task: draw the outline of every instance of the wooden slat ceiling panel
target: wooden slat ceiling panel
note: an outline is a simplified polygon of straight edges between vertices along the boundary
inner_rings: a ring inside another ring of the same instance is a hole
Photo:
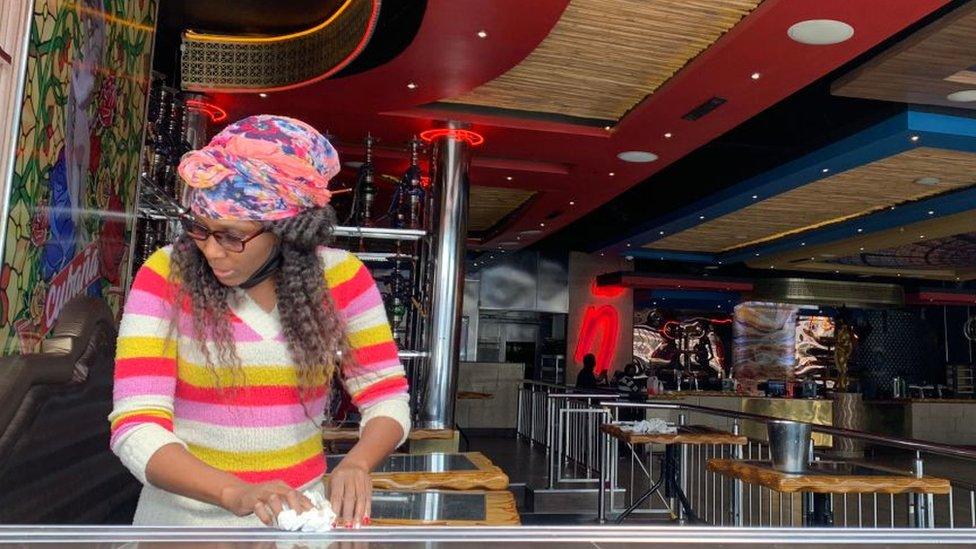
[[[506,216],[520,207],[523,203],[534,195],[534,191],[519,189],[478,186],[472,186],[470,191],[469,204],[468,230],[473,232],[486,231],[492,228]]]
[[[683,66],[706,49],[759,4],[759,0],[573,0],[548,37],[521,63],[500,77],[448,102],[616,121],[645,97],[653,92]]]
[[[960,108],[976,109],[976,102],[954,102],[947,99],[948,94],[976,87],[974,67],[976,62],[976,3],[969,2],[901,42],[837,81],[831,91],[836,95],[921,104],[939,105]]]
[[[888,207],[973,185],[976,181],[976,154],[925,147],[920,147],[828,177],[758,202],[754,205],[648,244],[648,248],[708,252],[722,252],[779,238],[828,224],[865,215]],[[940,184],[933,186],[919,185],[915,180],[925,176],[939,177]]]

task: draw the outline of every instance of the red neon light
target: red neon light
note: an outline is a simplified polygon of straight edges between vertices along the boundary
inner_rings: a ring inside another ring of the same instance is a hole
[[[588,306],[584,314],[580,329],[576,350],[574,355],[576,362],[581,363],[585,355],[591,352],[596,355],[596,362],[595,373],[599,374],[609,369],[615,354],[619,335],[619,316],[617,310],[608,304],[601,306]],[[597,337],[598,331],[600,335],[599,341]]]
[[[476,146],[481,145],[484,141],[484,137],[477,133],[469,130],[461,129],[440,128],[423,131],[420,135],[421,139],[429,143],[442,137],[449,137],[461,141],[466,141],[472,146]]]
[[[198,100],[186,100],[186,106],[190,109],[205,113],[210,117],[211,121],[215,123],[220,122],[226,119],[227,115],[226,111],[216,105]]]
[[[615,298],[620,296],[628,289],[620,286],[598,286],[596,279],[591,282],[590,288],[591,294],[596,297]]]

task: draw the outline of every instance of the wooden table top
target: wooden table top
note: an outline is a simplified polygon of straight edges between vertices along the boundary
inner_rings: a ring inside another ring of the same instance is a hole
[[[354,441],[359,439],[359,430],[355,427],[344,427],[340,428],[323,428],[322,435],[324,441]],[[454,430],[450,429],[413,429],[407,439],[412,441],[419,440],[446,440],[454,437]]]
[[[773,469],[771,463],[750,461],[722,459],[709,459],[707,466],[707,470],[741,480],[747,483],[760,485],[782,493],[808,492],[817,493],[881,493],[890,494],[913,493],[949,494],[950,484],[948,480],[931,476],[916,477],[885,472],[870,474],[847,473],[842,471],[831,472],[831,465],[839,462],[818,462],[824,464],[823,468],[816,468],[807,473],[791,474]]]
[[[481,520],[414,520],[373,518],[372,524],[378,526],[431,526],[435,525],[452,526],[509,526],[521,524],[513,494],[508,491],[471,491],[466,493],[476,493],[483,494],[485,499],[485,517]]]
[[[676,443],[698,445],[745,445],[748,441],[747,437],[705,426],[689,425],[679,426],[676,434],[638,434],[629,432],[614,424],[601,424],[601,431],[619,440],[632,444],[672,444]]]
[[[509,486],[509,478],[505,473],[485,456],[479,452],[461,453],[475,465],[476,470],[455,470],[439,472],[375,472],[371,474],[373,489],[401,490],[420,490],[439,489],[462,490],[506,490]]]

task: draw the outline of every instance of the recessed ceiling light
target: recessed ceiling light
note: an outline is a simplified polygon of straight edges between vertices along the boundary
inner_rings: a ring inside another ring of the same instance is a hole
[[[632,244],[631,243],[627,243],[626,246],[627,248],[628,246],[628,248],[632,246]]]
[[[807,244],[805,242],[800,242],[802,243],[799,245],[804,246]]]
[[[723,261],[718,261],[718,264],[721,265],[723,264]]]
[[[575,201],[570,201],[569,204],[570,206],[574,206],[575,205]]]
[[[862,233],[863,231],[863,229],[862,228],[858,228],[857,231],[858,233]]]
[[[952,93],[946,96],[948,100],[954,102],[971,102],[976,101],[976,89],[972,89],[968,90],[964,90]]]
[[[487,38],[488,35],[486,31],[484,30],[480,30],[479,32],[478,30],[477,36],[482,39]]]
[[[824,168],[820,171],[823,173],[827,173],[829,172],[829,168]]]
[[[704,215],[700,215],[699,218],[700,220],[704,220],[705,218],[705,216]]]
[[[799,22],[789,27],[787,31],[788,37],[799,43],[809,45],[830,45],[840,43],[850,39],[854,34],[854,28],[850,25],[841,21],[826,19],[813,19]]]
[[[761,73],[757,72],[755,72],[750,75],[750,76],[752,80],[759,80],[761,77]]]
[[[477,267],[478,267],[479,264],[478,263],[474,263],[474,266]]]
[[[758,195],[752,195],[752,199],[754,200],[758,199]]]
[[[916,142],[919,141],[920,137],[917,135],[913,135],[909,137],[912,142]]]
[[[935,212],[931,210],[929,212],[928,210],[928,215],[934,215]]]
[[[920,177],[914,180],[914,183],[921,185],[930,186],[935,186],[941,184],[941,179],[937,177],[927,176],[923,177]],[[894,207],[891,208],[894,209]]]
[[[511,181],[513,180],[513,177],[511,176],[506,176],[506,180]]]
[[[267,98],[269,94],[262,92],[257,95],[262,98]]]
[[[611,125],[608,125],[604,126],[604,128],[606,131],[610,131],[612,128],[612,126]]]
[[[840,274],[840,271],[839,270],[835,270],[835,274]]]
[[[634,151],[625,151],[618,154],[617,157],[621,160],[634,163],[642,163],[653,162],[659,158],[656,154],[646,151],[632,150]]]
[[[407,84],[407,88],[412,90],[417,88],[417,84],[413,83],[415,82],[411,82]]]
[[[611,177],[615,176],[615,172],[609,172],[608,176],[609,175]]]
[[[860,247],[859,249],[861,252],[865,251],[865,248],[864,247]]]
[[[664,235],[665,233],[665,231],[659,231],[659,235]]]
[[[816,258],[815,257],[811,257],[810,260],[812,261],[816,261]]]
[[[545,227],[545,223],[544,222],[540,222],[539,226],[541,227]]]
[[[603,257],[605,256],[605,253],[600,253],[600,256]]]
[[[770,265],[770,269],[775,269],[775,266],[774,265]]]
[[[920,239],[924,239],[925,237],[924,235],[920,235],[919,237]]]
[[[755,253],[755,256],[758,257],[761,255],[759,253]]]
[[[628,256],[625,256],[625,260],[629,261],[633,261],[634,257],[630,255],[626,255]]]
[[[672,138],[673,134],[670,132],[666,132],[665,134],[664,132],[664,137],[668,139]]]

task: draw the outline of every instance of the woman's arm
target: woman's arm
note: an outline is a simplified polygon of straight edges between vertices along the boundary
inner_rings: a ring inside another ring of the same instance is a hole
[[[289,507],[300,512],[311,509],[313,505],[306,497],[282,481],[250,484],[227,472],[209,466],[193,455],[181,444],[169,444],[158,449],[150,458],[146,470],[146,478],[152,485],[167,491],[221,507],[238,516],[245,516],[253,513],[268,526],[272,525],[275,517],[282,511],[282,503],[287,503]]]
[[[342,522],[351,525],[369,521],[372,489],[369,472],[398,447],[407,437],[410,427],[408,385],[379,291],[367,268],[354,255],[347,253],[343,259],[325,270],[331,295],[345,322],[353,360],[343,363],[342,381],[361,414],[360,439],[347,456],[329,475],[329,497],[335,511]]]

